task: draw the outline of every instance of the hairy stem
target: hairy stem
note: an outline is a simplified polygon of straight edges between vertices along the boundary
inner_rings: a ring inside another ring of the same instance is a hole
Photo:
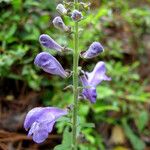
[[[79,55],[78,46],[79,42],[78,31],[78,22],[75,22],[74,29],[74,46],[73,61],[73,86],[74,102],[73,117],[73,126],[72,128],[73,132],[72,130],[73,134],[72,145],[72,150],[77,150],[77,118],[78,102],[78,69]],[[78,6],[77,7],[78,0],[74,0],[74,4],[76,10]]]

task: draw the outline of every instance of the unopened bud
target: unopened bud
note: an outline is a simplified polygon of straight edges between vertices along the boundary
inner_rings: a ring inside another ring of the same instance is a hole
[[[93,42],[90,46],[88,50],[82,53],[81,52],[81,57],[88,59],[93,58],[97,56],[102,52],[104,51],[104,49],[100,43],[98,42]]]
[[[86,3],[80,2],[81,9],[82,8],[86,10],[88,10],[90,7],[91,3]]]
[[[54,75],[58,75],[62,77],[63,78],[69,77],[67,76],[69,75],[68,72],[66,72],[56,58],[54,57],[50,54],[46,52],[42,52],[38,54],[35,59],[34,62],[35,65],[41,68],[46,72]]]
[[[67,32],[68,30],[69,32],[70,28],[64,24],[64,23],[61,17],[59,16],[58,16],[54,18],[53,23],[54,27]]]
[[[83,18],[82,13],[77,10],[74,10],[72,13],[71,18],[75,21],[79,21]]]
[[[62,15],[66,15],[67,13],[67,9],[63,6],[65,5],[59,4],[58,4],[56,8],[57,11]]]
[[[53,49],[59,52],[62,52],[64,48],[61,46],[48,35],[46,34],[42,34],[41,36],[40,34],[39,40],[40,44],[45,47],[48,48]]]

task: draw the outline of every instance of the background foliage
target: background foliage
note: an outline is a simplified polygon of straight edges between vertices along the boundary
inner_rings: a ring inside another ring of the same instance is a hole
[[[146,0],[140,1],[136,0],[130,1],[111,0],[91,1],[92,5],[92,9],[88,14],[84,14],[85,18],[80,24],[81,29],[80,40],[80,50],[86,50],[92,41],[100,41],[105,48],[105,53],[90,61],[86,61],[80,60],[80,64],[85,67],[82,69],[91,71],[95,63],[99,60],[104,60],[107,65],[108,75],[112,77],[112,81],[108,83],[103,82],[98,88],[98,99],[96,104],[92,105],[87,102],[81,101],[79,111],[80,117],[79,119],[82,123],[82,133],[79,140],[81,150],[103,150],[107,149],[122,150],[130,149],[139,150],[148,149],[150,144],[150,122],[149,118],[150,105],[149,101],[150,97],[150,79],[148,78],[150,71],[150,47],[149,43],[150,37],[150,1]],[[55,7],[58,1],[46,0],[0,0],[0,7],[0,87],[1,113],[4,120],[0,125],[2,130],[11,131],[16,131],[16,133],[23,133],[20,127],[12,127],[11,124],[8,128],[4,125],[10,116],[10,112],[14,111],[12,105],[18,106],[16,113],[20,116],[24,112],[33,107],[39,105],[52,105],[61,107],[65,107],[72,102],[72,92],[62,90],[65,86],[71,83],[71,79],[67,80],[63,80],[59,78],[45,73],[34,66],[33,61],[34,57],[41,51],[49,51],[40,46],[38,39],[40,34],[47,33],[59,43],[72,48],[73,44],[69,35],[66,35],[52,27],[51,21],[57,14]],[[64,56],[58,55],[54,52],[52,52],[62,64],[66,68],[71,68],[71,64],[72,60],[71,55]],[[65,123],[58,122],[57,127],[57,133],[61,133],[64,129]],[[64,18],[66,24],[73,25],[68,18]],[[29,94],[37,100],[31,103]],[[28,145],[22,144],[22,147],[31,148],[29,143]],[[92,128],[91,122],[94,122],[96,128]],[[24,108],[19,108],[21,102]],[[57,139],[56,143],[50,143],[54,145],[60,141]],[[43,148],[48,149],[43,143]],[[21,118],[19,122],[24,122]]]

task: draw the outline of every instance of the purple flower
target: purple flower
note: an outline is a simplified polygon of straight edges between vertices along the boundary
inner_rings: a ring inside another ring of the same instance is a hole
[[[28,136],[33,136],[33,140],[37,143],[41,143],[47,138],[49,133],[52,132],[53,127],[57,119],[61,117],[62,116],[67,114],[67,110],[65,108],[65,110],[54,107],[36,107],[29,111],[27,115],[26,116],[24,123],[24,127],[27,132],[29,129]]]
[[[71,18],[75,21],[79,21],[83,18],[82,13],[77,10],[74,10],[72,13]]]
[[[58,16],[54,18],[53,23],[54,27],[58,28],[59,29],[67,32],[68,30],[69,32],[69,27],[65,25],[61,17],[59,16]]]
[[[88,50],[82,54],[81,53],[81,57],[89,59],[97,56],[102,52],[104,51],[104,49],[100,43],[98,42],[93,42],[90,46]]]
[[[99,84],[104,80],[106,81],[110,81],[111,79],[112,78],[108,77],[105,75],[106,71],[105,63],[102,61],[101,61],[97,63],[94,69],[91,73],[85,72],[85,74],[80,77],[80,79],[84,88],[82,92],[82,95],[84,99],[88,99],[89,100],[93,103],[97,102],[96,101],[97,94],[96,91],[96,86]]]
[[[68,72],[65,71],[61,65],[52,55],[47,52],[42,52],[40,53],[36,56],[36,57],[34,61],[34,64],[41,68],[46,72],[52,74],[62,76],[60,77],[65,78],[69,75]]]
[[[63,6],[65,5],[59,4],[58,4],[56,8],[57,11],[62,15],[66,15],[67,13],[67,9]]]
[[[57,51],[62,52],[62,51],[64,48],[54,41],[50,36],[46,34],[42,34],[39,38],[39,40],[40,44],[47,48],[53,49]]]
[[[88,80],[86,76],[87,75],[82,75],[80,78],[81,81],[84,88],[82,91],[82,95],[83,99],[88,99],[93,103],[97,102],[96,101],[97,96],[96,89],[95,87],[90,86],[89,82],[88,84]]]

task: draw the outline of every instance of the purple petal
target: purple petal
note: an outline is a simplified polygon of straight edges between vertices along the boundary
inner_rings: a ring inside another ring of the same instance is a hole
[[[39,129],[39,123],[35,122],[31,125],[31,126],[29,130],[28,135],[29,137],[32,136],[35,131]]]
[[[53,49],[60,52],[63,50],[63,47],[62,47],[56,42],[48,35],[46,34],[42,34],[39,38],[39,40],[40,44],[47,48]]]
[[[34,61],[34,64],[41,68],[46,72],[54,75],[58,75],[62,77],[62,78],[66,78],[68,75],[68,74],[63,68],[59,62],[50,54],[46,52],[43,52],[39,53],[36,57]]]
[[[82,54],[80,55],[84,58],[88,59],[98,56],[102,51],[103,53],[104,49],[100,43],[98,42],[93,42],[90,46],[88,50]]]
[[[86,73],[86,74],[88,77],[88,81],[89,85],[96,87],[100,82],[101,84],[101,81],[105,80],[109,81],[112,79],[109,77],[107,77],[105,73],[106,73],[106,69],[105,64],[103,61],[101,61],[97,63],[94,69],[91,73]]]
[[[66,109],[60,109],[56,107],[45,107],[45,109],[44,107],[45,111],[40,117],[38,120],[38,122],[45,122],[50,123],[55,120],[56,120],[62,116],[67,114],[68,113]]]
[[[33,123],[38,122],[45,122],[49,123],[57,119],[62,116],[67,114],[68,113],[66,109],[60,109],[56,107],[38,107],[34,108],[28,112],[28,114],[26,116],[24,124],[24,128],[26,129],[30,128]],[[37,125],[35,124],[34,124],[35,126]]]
[[[84,88],[82,92],[82,97],[83,95],[84,99],[87,99],[91,101],[91,103],[95,103],[96,101],[97,96],[96,89],[95,87],[90,87],[90,86],[87,79],[85,75],[84,75],[80,77],[80,81],[81,79],[82,84],[84,87]]]
[[[91,103],[95,103],[96,101],[97,96],[96,89],[95,87],[91,87],[90,89],[83,89],[82,93],[83,97],[89,100],[90,100]]]
[[[39,117],[43,112],[44,110],[45,109],[41,107],[37,107],[35,108],[34,108],[28,112],[28,114],[26,116],[24,123],[24,127],[27,131],[31,126]]]
[[[55,121],[53,121],[49,123],[43,122],[39,123],[41,122],[35,122],[36,125],[33,124],[28,134],[28,136],[32,136],[33,134],[33,140],[37,143],[41,143],[48,137],[48,133],[51,133],[54,125],[55,123]]]
[[[55,121],[52,122],[47,124],[46,131],[47,129],[48,133],[51,133],[54,125],[55,123]]]
[[[44,142],[47,137],[48,139],[48,132],[45,130],[41,130],[43,129],[39,130],[41,129],[37,130],[38,131],[34,132],[33,137],[33,141],[37,142],[35,143],[40,143]]]
[[[56,120],[62,116],[67,114],[68,113],[66,109],[61,109],[54,107],[46,107],[44,108],[39,107],[32,109],[27,115],[25,121],[24,126],[26,129],[30,128],[28,135],[29,136],[33,136],[33,140],[37,143],[41,143],[42,142],[48,137],[48,133],[50,133],[51,132],[56,121]]]
[[[55,120],[56,119],[64,115],[67,115],[68,113],[67,109],[62,109],[55,107],[46,107],[49,112],[55,116]]]
[[[83,86],[86,87],[90,86],[88,82],[87,77],[84,75],[83,74],[80,78],[81,81]]]

